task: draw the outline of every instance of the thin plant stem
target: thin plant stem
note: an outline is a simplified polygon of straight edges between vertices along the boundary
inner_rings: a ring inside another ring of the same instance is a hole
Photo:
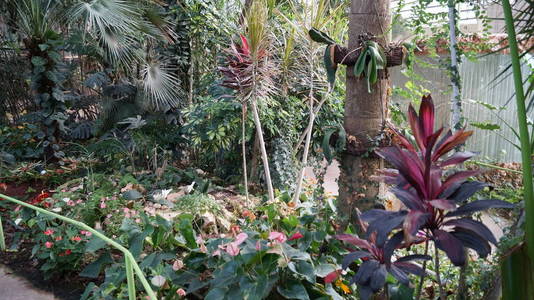
[[[5,251],[6,250],[5,237],[4,235],[2,221],[0,216],[0,249],[1,251]]]
[[[264,166],[265,178],[268,191],[269,200],[274,202],[274,193],[271,180],[270,173],[268,158],[267,154],[262,130],[261,123],[258,112],[256,101],[254,99],[251,101],[251,105],[253,112],[256,128],[258,135],[263,164]]]
[[[534,261],[534,193],[532,172],[531,149],[525,101],[525,95],[523,85],[521,66],[517,41],[512,10],[509,0],[502,0],[503,10],[508,37],[513,76],[514,79],[518,121],[521,146],[524,195],[525,211],[526,216],[525,233],[528,254],[530,261]]]
[[[124,257],[125,261],[126,270],[127,278],[127,282],[128,290],[129,300],[134,300],[136,299],[136,295],[135,282],[133,269],[131,259],[127,256]]]
[[[294,196],[293,201],[296,204],[299,200],[306,168],[308,161],[309,150],[311,142],[311,138],[313,131],[313,126],[315,118],[314,109],[314,97],[313,70],[314,72],[313,64],[313,60],[310,60],[310,80],[309,103],[309,112],[310,114],[308,128],[310,128],[307,133],[302,160],[301,167]],[[312,51],[311,57],[314,57],[315,52]],[[311,39],[310,41],[310,45],[313,45]]]
[[[440,300],[446,300],[446,298],[444,290],[442,284],[440,275],[439,256],[439,250],[434,244],[435,252],[435,264],[436,280],[439,288]]]
[[[418,300],[420,300],[422,294],[422,290],[425,278],[426,271],[427,265],[427,260],[424,260],[423,263],[422,267],[423,271],[423,275],[420,276],[419,284],[415,299]],[[429,241],[428,238],[425,242],[425,246],[424,255],[428,255],[429,245]]]
[[[243,170],[243,174],[244,182],[245,194],[247,202],[249,201],[248,185],[247,170],[246,146],[246,131],[245,133],[246,128],[245,124],[246,120],[246,104],[244,101],[242,104],[242,148]]]

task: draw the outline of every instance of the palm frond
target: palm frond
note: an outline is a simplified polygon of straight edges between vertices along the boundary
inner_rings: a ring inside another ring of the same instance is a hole
[[[145,62],[141,70],[142,84],[145,95],[149,101],[149,107],[157,111],[160,110],[167,110],[178,106],[183,95],[181,95],[179,87],[180,85],[180,81],[170,68],[166,67],[164,64],[157,60],[154,60]]]

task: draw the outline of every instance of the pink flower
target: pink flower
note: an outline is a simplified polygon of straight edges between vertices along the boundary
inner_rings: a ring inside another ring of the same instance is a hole
[[[273,231],[272,233],[271,231],[268,238],[271,240],[275,241],[279,243],[284,243],[287,239],[286,235],[284,233]]]
[[[181,260],[177,260],[173,263],[172,267],[174,271],[177,271],[183,268],[184,266],[183,262]]]
[[[45,246],[46,248],[50,248],[54,246],[52,245],[55,243],[51,242],[45,242]]]
[[[79,232],[82,233],[80,234],[87,236],[88,237],[92,235],[93,234],[89,231],[85,231],[83,230]]]
[[[221,254],[221,253],[220,249],[218,249],[212,253],[212,256],[220,256]]]
[[[106,208],[106,204],[103,202],[100,203],[100,208],[102,209]]]
[[[82,238],[78,236],[75,236],[70,239],[77,242],[78,242],[82,240]]]
[[[297,232],[291,236],[288,240],[288,241],[295,240],[305,237],[299,232]]]
[[[48,230],[44,231],[44,234],[48,236],[53,234],[54,232],[54,230],[50,229],[46,229]]]
[[[239,233],[236,237],[236,239],[233,243],[237,246],[243,243],[248,237],[248,235],[246,233],[242,232],[243,233]]]
[[[84,201],[80,199],[75,202],[78,204],[80,204]]]
[[[129,212],[129,208],[125,207],[124,206],[123,211],[124,213],[128,213]]]
[[[226,248],[226,252],[230,255],[233,256],[237,256],[239,254],[240,250],[238,246],[234,243],[229,243]]]
[[[260,251],[261,249],[261,244],[259,240],[256,242],[256,243],[255,247],[257,251]]]
[[[181,288],[176,291],[176,292],[179,296],[183,297],[186,296],[186,293],[184,289]]]
[[[21,209],[21,207],[19,204],[15,209],[14,211],[17,212]]]
[[[62,236],[58,236],[54,239],[57,241],[61,241],[62,240]]]
[[[72,200],[69,200],[67,203],[68,206],[75,206],[76,203]]]
[[[136,219],[135,220],[136,223],[141,223],[141,219],[138,218]]]

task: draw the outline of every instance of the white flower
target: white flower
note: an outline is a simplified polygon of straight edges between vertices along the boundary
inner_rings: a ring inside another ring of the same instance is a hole
[[[160,275],[156,275],[151,279],[151,283],[155,286],[158,287],[162,287],[166,282],[166,278]]]
[[[63,203],[64,202],[66,202],[70,201],[70,198],[66,197],[64,198],[62,198]]]
[[[62,208],[60,207],[56,207],[51,210],[54,212],[61,212],[62,210]]]
[[[153,196],[154,200],[157,201],[161,201],[166,200],[167,196],[172,192],[172,189],[164,189],[157,193],[154,193]]]
[[[14,221],[16,225],[20,225],[19,224],[22,220],[22,218],[18,218]]]

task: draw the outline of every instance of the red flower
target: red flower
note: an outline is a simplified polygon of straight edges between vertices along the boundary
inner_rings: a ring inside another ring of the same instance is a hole
[[[46,248],[51,248],[53,245],[53,243],[51,242],[46,242],[45,245]]]
[[[48,230],[44,231],[44,234],[48,236],[53,234],[54,232],[54,230],[50,229],[46,229]]]
[[[49,193],[42,191],[39,195],[35,196],[30,202],[30,204],[36,204],[40,203],[45,199],[51,196]]]
[[[61,241],[62,240],[62,236],[58,236],[54,239],[57,241]]]
[[[324,279],[325,283],[330,283],[336,280],[338,277],[341,270],[336,270],[326,275],[326,277]]]
[[[67,249],[64,254],[66,255],[70,255],[72,252],[72,250],[68,249]]]
[[[299,232],[297,232],[291,236],[288,240],[288,241],[295,240],[305,237]]]
[[[78,242],[82,240],[83,239],[79,236],[75,236],[70,239],[73,241],[74,241]]]

